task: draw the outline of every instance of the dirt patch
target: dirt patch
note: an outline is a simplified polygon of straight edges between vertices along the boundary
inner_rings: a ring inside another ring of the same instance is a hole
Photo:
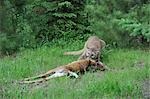
[[[0,87],[0,98],[2,98],[4,94],[5,90],[1,85]]]
[[[5,98],[7,94],[7,86],[6,85],[8,84],[0,82],[0,99],[5,99]]]
[[[148,79],[144,81],[142,85],[142,92],[144,99],[150,99],[150,79]]]
[[[133,63],[135,64],[132,66],[137,67],[143,68],[145,65],[145,61],[143,60],[139,60]]]

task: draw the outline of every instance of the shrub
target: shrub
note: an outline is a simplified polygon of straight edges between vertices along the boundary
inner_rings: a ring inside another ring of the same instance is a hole
[[[3,0],[1,5],[3,9],[2,9],[4,13],[1,14],[4,14],[1,31],[2,31],[4,37],[2,38],[9,44],[1,46],[2,50],[7,50],[6,46],[7,46],[11,45],[8,43],[12,43],[11,41],[12,39],[14,43],[13,48],[17,50],[21,47],[28,48],[33,48],[39,46],[40,46],[46,43],[57,43],[59,39],[63,39],[69,42],[73,40],[78,39],[83,40],[87,35],[91,33],[90,29],[87,27],[91,24],[89,24],[87,15],[85,11],[84,10],[85,4],[85,0],[79,1],[81,0],[70,0],[72,1],[64,0],[51,0],[47,1],[39,0],[32,0],[34,1],[29,0],[25,1],[26,0],[19,0],[21,1],[15,0]],[[3,39],[0,42],[4,43]]]
[[[124,1],[116,0],[105,0],[101,1],[97,0],[92,0],[91,2],[87,1],[88,5],[86,6],[86,10],[89,14],[90,23],[94,33],[103,39],[108,43],[106,44],[110,44],[116,47],[116,46],[121,47],[130,47],[134,45],[136,45],[134,47],[138,46],[149,45],[150,41],[149,42],[150,37],[149,22],[150,19],[148,14],[150,10],[149,7],[149,1],[147,0],[140,0],[136,1],[130,0],[122,0]]]

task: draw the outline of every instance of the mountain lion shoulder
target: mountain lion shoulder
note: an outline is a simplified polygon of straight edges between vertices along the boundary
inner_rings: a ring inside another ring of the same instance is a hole
[[[92,36],[90,37],[89,37],[87,41],[86,41],[83,49],[78,51],[69,52],[65,52],[64,55],[82,55],[79,57],[79,61],[81,59],[87,59],[88,58],[98,61],[100,60],[99,57],[101,53],[102,50],[106,45],[105,41],[104,41],[100,39],[96,36]]]

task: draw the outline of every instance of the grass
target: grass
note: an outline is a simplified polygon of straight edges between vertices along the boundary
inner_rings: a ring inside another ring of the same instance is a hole
[[[144,80],[149,79],[150,71],[150,64],[148,60],[150,60],[150,52],[146,51],[129,49],[113,49],[108,53],[104,55],[103,62],[109,67],[113,69],[113,71],[108,71],[104,72],[100,71],[93,73],[89,72],[82,76],[78,79],[72,79],[65,77],[53,79],[43,84],[39,85],[20,85],[14,82],[22,79],[26,77],[34,76],[45,72],[52,68],[74,61],[79,57],[77,56],[63,56],[62,53],[68,49],[63,49],[59,47],[53,47],[49,48],[47,47],[43,47],[33,50],[26,50],[22,52],[17,54],[17,57],[7,57],[0,59],[0,98],[3,99],[60,99],[114,99],[119,98],[123,99],[130,98],[136,99],[143,98],[142,91],[142,84]],[[71,47],[67,50],[72,49]]]

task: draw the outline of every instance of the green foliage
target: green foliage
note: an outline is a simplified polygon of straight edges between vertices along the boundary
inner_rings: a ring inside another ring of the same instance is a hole
[[[124,1],[116,0],[69,0],[27,0],[1,0],[0,9],[0,18],[1,20],[0,35],[2,39],[0,39],[0,53],[11,53],[21,49],[19,48],[34,48],[38,47],[42,45],[46,45],[50,46],[55,44],[56,45],[62,46],[65,44],[76,42],[80,42],[84,41],[91,35],[96,35],[105,40],[107,44],[117,47],[139,46],[145,46],[150,44],[150,30],[149,25],[150,19],[149,15],[150,9],[150,4],[149,0],[122,0]]]
[[[59,39],[65,38],[66,39],[74,39],[78,38],[79,39],[82,34],[83,38],[85,35],[90,33],[87,27],[90,24],[86,21],[89,20],[86,18],[87,16],[85,12],[83,11],[84,9],[85,4],[84,1],[79,2],[78,0],[67,1],[63,0],[57,1],[44,1],[40,0],[38,1],[34,1],[30,4],[26,6],[27,12],[28,13],[27,17],[33,19],[29,19],[32,24],[32,28],[35,33],[36,31],[36,39],[38,39],[38,42],[45,42],[49,41],[49,42],[54,40],[56,41]]]
[[[0,55],[4,53],[8,55],[13,53],[17,51],[18,49],[18,45],[16,39],[12,38],[7,38],[9,37],[3,34],[1,34],[0,37],[1,37],[0,42]],[[10,42],[11,42],[11,43],[10,44]]]
[[[149,24],[150,20],[149,16],[150,8],[149,1],[147,0],[122,0],[124,1],[116,0],[102,0],[104,1],[96,0],[92,0],[92,2],[87,1],[88,5],[86,6],[86,10],[89,14],[90,23],[94,33],[102,38],[109,44],[117,46],[122,47],[132,46],[135,45],[134,47],[138,46],[138,45],[142,46],[144,45],[148,45],[150,41],[149,42],[150,36]]]
[[[146,4],[140,7],[136,7],[132,9],[131,10],[130,12],[125,19],[123,18],[119,20],[119,24],[122,28],[122,30],[123,28],[126,32],[127,30],[131,37],[132,36],[137,37],[141,36],[146,40],[148,41],[146,42],[150,42],[150,28],[149,21],[150,23],[150,18],[148,16],[150,15],[148,14],[150,11],[150,4]]]
[[[89,24],[88,20],[87,15],[84,11],[85,4],[85,0],[80,1],[78,0],[73,0],[69,1],[65,0],[55,0],[51,1],[39,0],[32,0],[34,1],[26,0],[28,1],[23,0],[19,1],[15,0],[11,1],[12,0],[4,0],[2,6],[3,10],[4,10],[2,14],[6,15],[7,19],[4,17],[1,18],[5,21],[2,22],[3,27],[1,30],[2,32],[6,37],[3,38],[7,39],[8,44],[9,42],[12,37],[15,43],[16,41],[17,46],[13,45],[16,50],[17,50],[22,47],[28,48],[32,48],[51,42],[55,43],[59,41],[59,39],[63,39],[69,42],[76,39],[83,40],[85,39],[83,38],[87,38],[87,35],[90,34],[90,29],[88,28]],[[10,52],[4,47],[7,45],[4,45],[2,52],[6,51]],[[9,36],[10,39],[7,38]],[[4,41],[0,41],[1,43]],[[9,27],[9,29],[6,28]]]
[[[148,24],[142,24],[132,20],[125,19],[121,19],[120,21],[119,19],[119,25],[121,25],[122,29],[124,29],[130,33],[129,35],[132,36],[137,37],[141,35],[142,36],[146,39],[148,40],[146,41],[150,41],[150,29]]]

